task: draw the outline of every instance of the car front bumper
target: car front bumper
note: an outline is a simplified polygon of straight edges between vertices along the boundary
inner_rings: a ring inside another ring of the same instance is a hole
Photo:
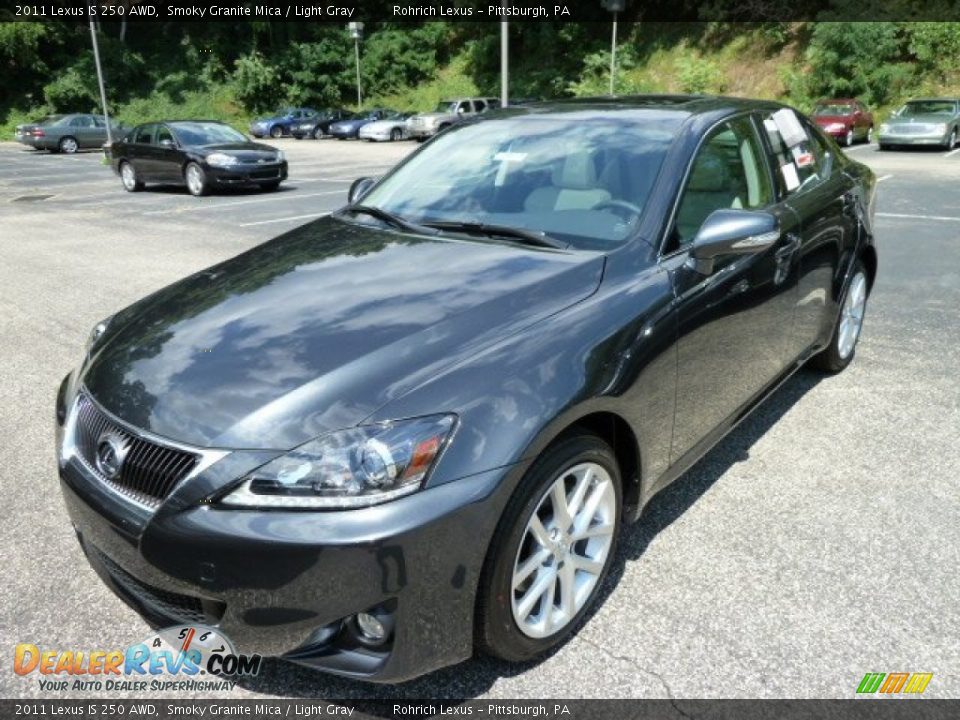
[[[180,485],[154,512],[134,504],[110,488],[75,454],[61,452],[65,431],[69,436],[70,376],[58,395],[58,462],[61,490],[73,526],[91,565],[109,587],[154,627],[188,623],[214,625],[231,640],[239,653],[277,656],[332,673],[379,682],[398,682],[465,659],[472,655],[475,594],[487,547],[506,498],[504,476],[519,469],[490,471],[428,489],[382,505],[356,510],[321,512],[221,509],[205,499],[213,492],[275,456],[276,452],[232,452]],[[393,632],[383,645],[364,643],[351,618],[370,609],[388,618]]]
[[[205,169],[209,181],[218,186],[231,186],[275,182],[279,182],[286,179],[288,175],[288,163],[284,161],[280,163],[262,164],[244,164],[225,168],[206,166]]]
[[[435,126],[413,126],[408,129],[408,135],[413,138],[428,138],[433,136],[438,133],[438,128]]]
[[[898,145],[945,146],[948,142],[949,137],[947,133],[934,133],[918,135],[914,134],[901,134],[888,132],[879,134],[878,139],[879,143],[887,145]]]
[[[20,143],[36,149],[48,149],[51,147],[50,142],[48,137],[37,137],[30,135],[15,135],[15,140]]]

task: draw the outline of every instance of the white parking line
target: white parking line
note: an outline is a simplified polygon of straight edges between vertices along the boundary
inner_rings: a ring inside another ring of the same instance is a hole
[[[323,217],[329,215],[330,211],[319,213],[286,217],[246,223],[241,223],[239,227],[248,227],[274,223],[285,222],[304,219]]]
[[[950,157],[959,152],[960,152],[960,148],[959,148],[952,150],[944,154],[943,157]]]
[[[928,220],[937,221],[960,222],[960,217],[956,216],[941,216],[925,215],[909,214],[887,213],[881,213],[877,212],[875,216],[879,217],[899,219],[905,219]]]
[[[144,215],[152,215],[175,214],[205,210],[212,210],[249,204],[269,202],[279,200],[298,200],[302,198],[316,197],[344,193],[342,189],[338,190],[294,195],[288,192],[273,193],[269,196],[231,202],[199,205],[145,212]]]

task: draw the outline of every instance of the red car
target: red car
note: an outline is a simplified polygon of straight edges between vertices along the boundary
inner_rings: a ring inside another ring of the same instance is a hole
[[[818,101],[811,114],[811,118],[820,128],[833,137],[842,145],[851,146],[857,141],[862,140],[869,144],[872,140],[874,125],[873,116],[861,102],[855,99],[832,99]]]

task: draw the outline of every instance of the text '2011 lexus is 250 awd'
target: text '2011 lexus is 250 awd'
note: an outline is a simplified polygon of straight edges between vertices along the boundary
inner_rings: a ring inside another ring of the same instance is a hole
[[[358,179],[344,208],[156,292],[95,326],[82,364],[64,379],[57,400],[59,474],[67,509],[89,561],[113,590],[155,626],[190,621],[215,626],[242,652],[274,655],[341,675],[396,682],[468,658],[477,650],[517,662],[541,655],[570,637],[591,606],[615,555],[620,529],[796,369],[808,363],[836,373],[852,360],[878,262],[872,236],[875,177],[797,113],[781,105],[721,98],[658,96],[529,105],[490,114],[440,134],[378,181]]]

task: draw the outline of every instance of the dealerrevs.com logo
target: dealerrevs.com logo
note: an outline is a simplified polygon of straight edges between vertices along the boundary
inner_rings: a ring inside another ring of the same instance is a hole
[[[924,692],[933,677],[933,673],[916,673],[896,672],[894,673],[866,673],[856,690],[857,694],[872,694],[879,693],[889,695],[901,694],[918,695]]]
[[[22,643],[15,647],[14,670],[20,676],[35,676],[42,691],[220,691],[232,689],[236,682],[230,676],[250,676],[259,674],[262,656],[237,654],[227,637],[214,628],[201,625],[170,626],[123,650],[41,650],[36,644]],[[203,679],[210,674],[216,678]]]

